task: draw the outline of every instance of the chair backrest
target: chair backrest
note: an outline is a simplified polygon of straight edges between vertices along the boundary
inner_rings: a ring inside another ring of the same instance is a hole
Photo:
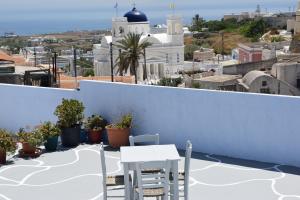
[[[159,145],[159,134],[154,134],[156,135],[147,135],[131,136],[129,138],[130,146],[135,146],[135,145],[140,143],[145,144],[155,145]]]
[[[168,199],[169,185],[169,175],[171,166],[171,162],[169,161],[162,161],[158,162],[157,161],[153,162],[148,162],[136,163],[137,180],[138,182],[139,199],[143,199],[144,195],[143,191],[144,189],[148,189],[163,188],[165,194],[164,199]],[[146,169],[160,169],[165,172],[163,173],[149,173],[143,174],[142,171]]]
[[[103,143],[101,143],[100,146],[100,151],[101,165],[102,169],[103,181],[103,185],[107,186],[106,185],[106,176],[107,178],[106,165],[105,156]]]
[[[186,145],[185,160],[184,173],[185,171],[184,187],[185,199],[188,199],[189,180],[190,168],[190,164],[192,152],[192,143],[189,141],[187,141]]]

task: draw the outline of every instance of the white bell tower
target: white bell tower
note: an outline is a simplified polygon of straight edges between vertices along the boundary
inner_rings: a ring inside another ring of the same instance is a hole
[[[126,35],[127,35],[128,31],[128,25],[127,18],[123,17],[116,17],[112,19],[112,34],[113,42],[120,39]]]
[[[167,28],[167,33],[171,39],[172,41],[172,43],[176,44],[183,45],[183,29],[182,20],[181,16],[171,15],[167,17],[167,24],[168,30]]]

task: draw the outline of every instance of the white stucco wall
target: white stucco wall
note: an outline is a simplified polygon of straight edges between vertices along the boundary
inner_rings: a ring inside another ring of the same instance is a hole
[[[170,88],[112,83],[101,83],[93,81],[81,81],[81,91],[39,88],[22,86],[0,85],[0,127],[16,130],[27,125],[35,125],[42,121],[49,120],[55,120],[53,113],[56,106],[63,98],[77,98],[83,101],[86,107],[86,115],[97,113],[104,116],[110,121],[114,120],[122,114],[129,113],[134,114],[134,134],[143,134],[160,133],[161,143],[174,143],[180,148],[184,148],[186,140],[191,139],[195,151],[274,163],[294,165],[300,167],[300,160],[299,156],[300,148],[299,118],[300,108],[300,97],[274,96],[255,94],[200,90]]]
[[[26,128],[26,126],[34,127],[42,122],[47,121],[51,121],[56,122],[56,118],[53,114],[57,105],[61,102],[62,98],[75,98],[78,93],[74,90],[70,90],[54,89],[34,87],[0,84],[0,127],[5,128],[11,131],[15,132],[22,128]]]

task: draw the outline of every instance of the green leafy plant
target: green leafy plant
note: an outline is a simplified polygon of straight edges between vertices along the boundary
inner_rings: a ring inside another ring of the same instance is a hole
[[[36,131],[43,136],[44,140],[46,140],[53,137],[59,136],[61,132],[57,125],[52,123],[49,121],[47,122],[45,122],[38,127]]]
[[[87,120],[84,124],[86,129],[95,131],[99,131],[105,128],[106,124],[106,121],[102,116],[98,115],[92,115],[92,116],[87,118]]]
[[[14,153],[16,151],[17,147],[16,141],[14,139],[11,132],[8,131],[4,129],[0,129],[0,150],[6,151],[7,152]]]
[[[77,100],[73,99],[67,100],[69,99],[63,99],[62,102],[62,104],[58,105],[54,113],[58,118],[58,124],[60,128],[72,128],[76,126],[77,125],[81,124],[84,117],[83,111],[84,113],[84,108],[83,103]]]
[[[109,125],[108,128],[115,128],[120,129],[131,128],[132,124],[133,118],[131,114],[127,114],[127,115],[122,116],[121,120],[118,123]]]
[[[23,143],[27,143],[31,146],[33,147],[37,147],[41,145],[42,144],[44,140],[43,136],[40,132],[36,130],[32,131],[25,131],[24,129],[20,129],[19,133],[17,134],[19,141],[19,142]]]

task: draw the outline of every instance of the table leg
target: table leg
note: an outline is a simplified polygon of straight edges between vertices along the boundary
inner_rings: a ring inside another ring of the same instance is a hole
[[[130,196],[130,192],[131,186],[130,188],[129,173],[129,167],[127,163],[124,163],[124,177],[125,181],[124,179],[125,185],[125,198],[126,200],[130,200],[131,199]]]
[[[179,191],[178,176],[178,161],[173,161],[172,164],[173,179],[172,190],[171,189],[172,194],[171,196],[173,200],[179,200]]]
[[[179,200],[179,192],[178,177],[178,161],[174,161],[173,164],[173,170],[174,176],[173,185],[174,189],[173,187],[174,192],[173,190],[174,194],[174,200]]]

